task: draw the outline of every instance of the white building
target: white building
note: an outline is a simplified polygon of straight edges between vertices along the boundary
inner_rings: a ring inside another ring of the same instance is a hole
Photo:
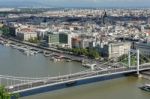
[[[102,49],[101,47],[101,54],[104,56],[110,58],[108,59],[117,58],[125,54],[128,54],[128,50],[129,51],[131,47],[131,43],[129,42],[117,42],[115,43],[109,43],[108,45],[104,45]]]
[[[88,39],[82,39],[81,42],[81,48],[88,48],[89,47],[92,40]]]
[[[49,30],[49,28],[37,28],[36,33],[37,31],[37,35],[39,39],[43,39],[45,35],[46,35]]]
[[[27,41],[32,38],[37,38],[37,34],[33,29],[29,28],[25,28],[21,29],[17,30],[17,31],[16,35],[18,39]]]

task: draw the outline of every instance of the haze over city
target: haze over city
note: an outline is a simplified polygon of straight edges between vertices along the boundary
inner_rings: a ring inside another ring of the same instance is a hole
[[[0,7],[148,7],[150,3],[150,1],[148,0],[0,0]]]

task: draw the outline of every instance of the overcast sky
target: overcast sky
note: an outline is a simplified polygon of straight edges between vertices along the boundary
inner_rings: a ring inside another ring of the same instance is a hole
[[[14,5],[14,4],[19,6],[20,4],[20,6],[23,5],[41,5],[39,4],[50,6],[71,7],[150,7],[150,0],[0,0],[0,5]]]

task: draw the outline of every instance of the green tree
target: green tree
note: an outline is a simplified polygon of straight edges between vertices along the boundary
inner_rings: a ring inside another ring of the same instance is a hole
[[[98,59],[100,58],[100,56],[99,52],[95,49],[88,49],[78,48],[74,48],[70,51],[72,52],[76,55],[83,55],[87,56],[91,58]]]
[[[11,99],[11,97],[15,97],[13,98],[18,99],[19,97],[19,95],[17,94],[12,94],[7,91],[4,86],[0,86],[0,99]]]
[[[33,38],[30,38],[28,41],[28,42],[33,43],[39,43],[39,41],[37,37]]]
[[[126,54],[123,55],[118,58],[118,62],[119,61],[123,63],[128,64],[128,55]],[[140,64],[146,63],[150,62],[150,58],[146,56],[140,55]],[[131,63],[132,67],[133,65],[137,65],[137,56],[136,55],[132,55],[131,58]]]
[[[10,31],[8,27],[4,26],[0,28],[0,30],[1,30],[3,35],[8,36],[10,35]]]
[[[89,55],[88,53],[89,57],[96,59],[99,59],[100,57],[100,55],[97,50],[93,49],[89,49]]]
[[[86,49],[81,49],[81,53],[86,56],[88,55],[88,50]]]

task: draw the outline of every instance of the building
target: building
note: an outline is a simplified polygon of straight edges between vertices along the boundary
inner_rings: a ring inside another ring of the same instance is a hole
[[[70,33],[56,32],[48,32],[46,36],[46,40],[48,44],[49,45],[53,45],[66,48],[72,48],[72,39],[73,35]]]
[[[60,44],[59,43],[59,35],[60,34],[56,33],[49,32],[46,37],[46,40],[49,46],[54,45]]]
[[[16,33],[16,37],[21,40],[27,41],[32,38],[37,38],[37,33],[33,30],[35,29],[29,28],[24,28],[20,29],[17,29]]]
[[[3,33],[0,29],[0,37]]]
[[[43,38],[44,40],[44,36],[48,33],[49,29],[47,28],[37,28],[36,32],[37,32],[38,39],[42,40]]]
[[[106,14],[105,10],[102,16],[102,23],[105,25],[106,24],[107,12]]]
[[[68,36],[70,36],[66,33],[59,33],[59,42],[62,44],[68,44]]]
[[[71,42],[72,44],[72,48],[81,48],[81,38],[77,36],[78,37],[73,37]]]
[[[89,48],[91,41],[90,39],[82,39],[81,42],[81,48]]]
[[[147,22],[147,24],[150,24],[150,17],[148,17]]]
[[[62,47],[72,48],[72,40],[73,34],[69,33],[59,33],[59,42],[61,45],[65,45]]]
[[[65,33],[61,32],[60,34],[59,32],[59,45],[62,47],[67,48],[71,48],[72,47],[71,42],[71,35],[69,33]]]
[[[110,59],[115,58],[117,58],[125,54],[128,54],[128,50],[129,51],[131,47],[131,43],[129,42],[118,42],[116,43],[109,43],[108,45],[104,45],[101,49],[100,47],[100,51],[103,57],[106,57]]]
[[[1,24],[0,22],[0,28],[4,27],[3,26],[2,22]]]
[[[150,43],[136,43],[135,46],[136,49],[139,49],[140,53],[143,55],[150,57]]]
[[[68,34],[68,47],[71,48],[72,48],[72,37],[76,36],[73,34]]]
[[[9,27],[10,35],[14,37],[16,36],[16,27]]]

